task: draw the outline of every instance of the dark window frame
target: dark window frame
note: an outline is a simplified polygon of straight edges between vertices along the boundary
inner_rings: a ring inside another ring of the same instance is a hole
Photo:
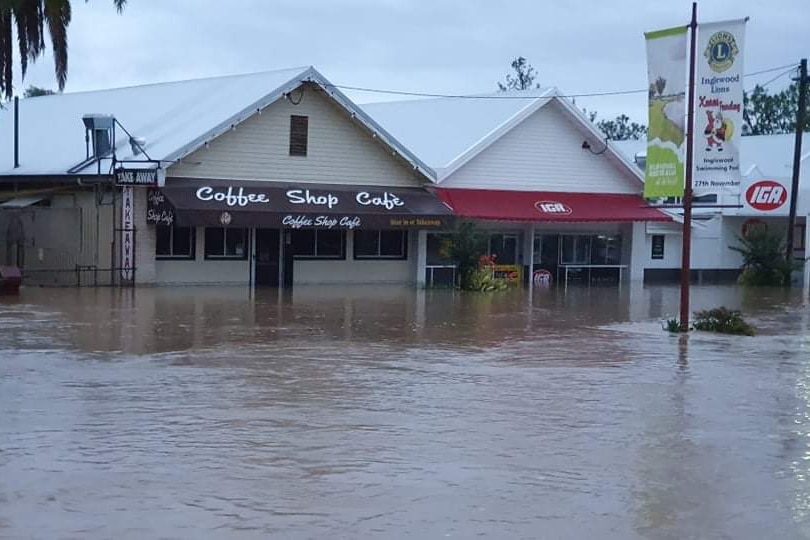
[[[314,254],[299,254],[295,253],[293,256],[294,260],[330,261],[345,260],[346,258],[346,231],[342,229],[338,230],[330,229],[301,229],[314,232]],[[339,232],[341,241],[341,251],[339,255],[318,255],[318,235],[325,232]],[[295,246],[295,241],[293,238],[292,245]],[[293,230],[293,235],[295,234],[296,230]]]
[[[300,115],[290,115],[289,147],[289,156],[294,157],[307,157],[308,153],[308,116]]]
[[[407,260],[408,256],[408,244],[409,238],[407,230],[389,229],[366,229],[362,230],[354,231],[353,246],[353,258],[356,260]],[[395,232],[402,235],[401,244],[402,242],[402,250],[400,254],[396,255],[382,255],[382,232]],[[358,243],[356,242],[357,232],[368,233],[375,232],[377,237],[376,242],[377,251],[375,255],[366,255],[358,254]]]
[[[650,254],[651,260],[664,260],[666,255],[666,235],[662,234],[652,234],[651,237],[651,250]],[[661,239],[661,245],[662,249],[661,252],[661,256],[656,256],[655,250],[656,248],[656,239],[660,237]]]
[[[170,226],[160,225],[156,225],[155,260],[196,260],[196,227],[179,227],[174,224]],[[190,253],[186,254],[174,254],[174,239],[177,229],[188,229],[190,236]],[[158,250],[157,235],[160,230],[164,230],[168,228],[170,232],[169,245],[171,253],[169,254],[160,254],[156,251]]]
[[[247,260],[250,249],[250,238],[249,229],[245,228],[213,227],[205,227],[204,234],[207,237],[209,229],[218,229],[223,231],[222,255],[213,255],[208,253],[208,245],[207,238],[204,237],[204,260]],[[244,253],[241,255],[230,255],[226,254],[228,234],[234,234],[240,230],[244,236]]]

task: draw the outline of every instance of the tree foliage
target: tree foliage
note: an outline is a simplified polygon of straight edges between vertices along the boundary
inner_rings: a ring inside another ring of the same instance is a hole
[[[67,32],[71,19],[71,0],[0,0],[0,95],[10,98],[13,93],[14,39],[16,31],[18,58],[21,74],[24,80],[29,63],[33,63],[46,51],[45,36],[49,35],[53,53],[57,83],[60,91],[64,89],[68,71],[68,47]],[[119,13],[122,10],[127,0],[112,0]]]
[[[634,122],[625,114],[618,115],[614,120],[597,120],[597,113],[594,111],[589,111],[583,108],[583,112],[588,118],[605,136],[608,139],[616,141],[623,140],[637,140],[646,137],[648,129],[645,125]]]
[[[750,92],[744,93],[744,118],[745,126],[744,135],[764,135],[794,133],[796,124],[796,115],[798,107],[798,83],[794,82],[788,88],[770,95],[765,88],[758,85]],[[810,102],[808,102],[808,110],[803,131],[810,131]]]
[[[481,256],[487,253],[487,238],[478,229],[474,221],[459,221],[454,232],[444,237],[442,250],[447,258],[455,264],[460,280],[462,289],[468,289],[472,287],[471,281],[475,278],[475,273],[478,268]]]
[[[738,238],[740,246],[730,246],[731,249],[740,253],[743,259],[743,271],[740,277],[740,284],[751,286],[781,286],[790,284],[790,275],[795,267],[794,261],[785,259],[785,239],[781,233],[773,230],[766,226],[757,226],[750,229],[745,235]]]
[[[28,98],[52,95],[56,94],[56,92],[50,89],[30,85],[25,91],[23,97]]]
[[[647,127],[636,122],[632,122],[627,115],[621,114],[613,120],[600,120],[596,122],[597,128],[604,133],[607,138],[611,140],[637,140],[646,137],[647,131]]]
[[[534,82],[537,76],[535,69],[528,62],[524,57],[520,56],[512,61],[511,66],[514,71],[514,75],[510,73],[506,75],[504,83],[498,82],[499,91],[504,92],[510,90],[525,90],[535,88],[540,88],[540,84]]]

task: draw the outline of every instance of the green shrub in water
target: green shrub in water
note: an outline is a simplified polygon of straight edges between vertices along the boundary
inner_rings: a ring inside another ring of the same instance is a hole
[[[679,321],[674,318],[670,318],[665,321],[662,325],[667,332],[674,333],[681,333],[683,328]]]
[[[747,234],[738,238],[740,246],[729,246],[733,250],[739,252],[743,258],[742,272],[739,278],[739,284],[747,286],[780,286],[789,285],[791,272],[798,267],[793,260],[785,259],[785,239],[779,231],[773,231],[763,224],[752,228]]]
[[[698,330],[728,334],[752,336],[755,334],[754,328],[742,318],[742,313],[738,310],[732,310],[725,307],[715,308],[715,309],[699,311],[695,313],[694,321],[692,326],[694,330]]]
[[[503,279],[493,277],[490,269],[486,267],[483,267],[470,271],[464,282],[464,290],[485,292],[498,291],[504,290],[508,288],[508,283]]]

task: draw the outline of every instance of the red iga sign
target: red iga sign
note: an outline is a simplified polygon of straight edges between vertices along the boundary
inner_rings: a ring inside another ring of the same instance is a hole
[[[774,211],[782,207],[787,202],[787,189],[779,182],[772,180],[763,180],[754,183],[748,187],[745,193],[745,197],[747,204],[757,211],[768,212]]]
[[[556,215],[568,215],[572,214],[572,209],[568,206],[562,203],[554,201],[539,201],[535,203],[535,208],[542,213]]]

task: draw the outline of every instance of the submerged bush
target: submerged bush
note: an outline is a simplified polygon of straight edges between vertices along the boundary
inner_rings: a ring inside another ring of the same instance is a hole
[[[682,326],[678,320],[674,318],[671,318],[663,321],[662,325],[667,332],[674,333],[680,333],[684,330]]]
[[[483,266],[470,272],[464,282],[464,290],[487,292],[504,290],[508,288],[508,283],[503,279],[493,277],[491,269],[487,267]]]
[[[753,336],[755,332],[754,328],[742,318],[742,313],[738,310],[732,310],[725,307],[715,308],[715,309],[699,311],[695,313],[694,321],[692,325],[693,329],[728,334]]]

